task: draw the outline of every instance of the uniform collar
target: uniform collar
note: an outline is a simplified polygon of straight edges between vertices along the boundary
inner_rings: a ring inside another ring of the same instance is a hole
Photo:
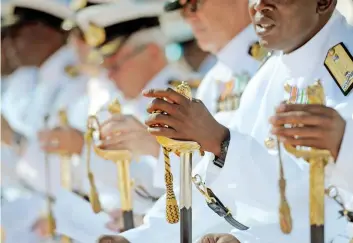
[[[39,76],[41,80],[52,79],[56,77],[62,77],[65,73],[65,67],[68,65],[76,63],[78,61],[73,49],[73,48],[66,45],[62,47],[49,57],[40,68],[39,71]]]
[[[342,16],[336,11],[335,11],[325,26],[312,38],[308,42],[298,49],[294,51],[289,54],[279,53],[281,62],[286,66],[287,70],[291,77],[311,77],[315,68],[319,65],[323,64],[329,47],[331,37],[335,34],[332,33],[334,26],[339,24]],[[339,26],[336,27],[339,28]]]
[[[246,61],[256,62],[254,63],[258,62],[249,55],[249,49],[251,45],[255,43],[258,39],[252,25],[247,26],[242,32],[237,35],[222,49],[220,51],[217,55],[218,60],[224,64],[228,67],[234,72],[236,73],[240,72],[244,70],[244,63],[249,63]]]

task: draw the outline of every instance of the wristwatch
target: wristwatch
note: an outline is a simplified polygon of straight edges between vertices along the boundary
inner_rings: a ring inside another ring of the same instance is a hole
[[[230,141],[230,134],[229,130],[227,130],[227,134],[224,140],[222,141],[221,146],[221,152],[219,157],[215,156],[215,159],[213,161],[214,164],[220,168],[223,168],[225,162],[228,149]]]

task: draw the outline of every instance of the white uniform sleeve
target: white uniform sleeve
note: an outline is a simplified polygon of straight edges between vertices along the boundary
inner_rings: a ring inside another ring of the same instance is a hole
[[[353,193],[353,155],[352,151],[353,145],[353,118],[351,119],[348,118],[346,121],[346,126],[344,136],[341,145],[339,155],[336,162],[332,167],[333,168],[331,177],[330,182],[334,185],[340,185],[341,188]]]
[[[230,130],[231,138],[224,166],[222,169],[212,163],[212,156],[208,159],[210,160],[207,173],[207,181],[211,179],[214,183],[206,183],[217,193],[218,189],[220,194],[225,189],[225,185],[234,190],[234,198],[253,206],[261,208],[265,210],[275,209],[277,205],[272,201],[278,199],[278,181],[279,177],[278,166],[278,156],[274,153],[269,153],[267,149],[259,144],[255,139],[248,135],[242,134],[236,131]],[[283,163],[287,185],[287,191],[291,191],[300,187],[302,182],[307,185],[308,167],[305,161],[295,159],[282,150]],[[292,180],[296,184],[291,184]]]

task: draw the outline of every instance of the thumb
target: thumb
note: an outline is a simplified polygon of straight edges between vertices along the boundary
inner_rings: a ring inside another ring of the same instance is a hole
[[[204,236],[199,243],[240,243],[233,235],[229,234],[209,234],[205,236]]]
[[[216,243],[216,239],[214,234],[210,234],[206,235],[203,237],[201,239],[198,243]]]

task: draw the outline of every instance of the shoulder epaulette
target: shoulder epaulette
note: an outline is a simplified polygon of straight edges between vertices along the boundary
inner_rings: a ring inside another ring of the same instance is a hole
[[[328,71],[344,95],[347,96],[353,87],[353,59],[351,54],[342,42],[330,48],[327,53],[324,63],[325,66]]]

